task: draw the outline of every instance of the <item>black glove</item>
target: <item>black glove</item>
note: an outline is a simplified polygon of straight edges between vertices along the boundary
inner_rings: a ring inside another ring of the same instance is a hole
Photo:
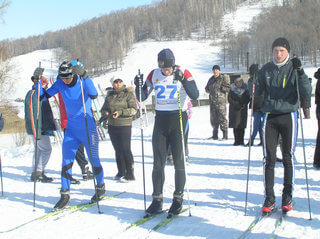
[[[292,63],[293,69],[297,70],[298,75],[302,75],[304,73],[301,62],[298,58],[294,57],[293,59],[292,57],[292,61],[291,59]]]
[[[136,75],[134,79],[134,84],[138,87],[142,86],[143,84],[143,74],[138,74],[140,75]]]
[[[185,80],[184,73],[179,69],[175,68],[174,73],[173,71],[174,76],[174,80],[176,80],[182,82],[183,82],[184,78]]]
[[[103,124],[103,122],[108,120],[108,116],[106,115],[102,115],[100,119],[99,120],[100,125],[102,122]]]
[[[257,77],[259,69],[258,64],[253,64],[249,67],[249,71],[250,77],[253,77],[255,74]]]
[[[44,71],[44,68],[38,67],[37,67],[34,72],[33,74],[33,78],[30,78],[35,82],[39,82],[40,79]]]
[[[77,75],[83,78],[84,80],[87,76],[86,71],[83,66],[79,65],[76,65],[72,66],[72,73]]]
[[[319,80],[320,78],[320,68],[318,68],[317,72],[314,73],[314,77]]]

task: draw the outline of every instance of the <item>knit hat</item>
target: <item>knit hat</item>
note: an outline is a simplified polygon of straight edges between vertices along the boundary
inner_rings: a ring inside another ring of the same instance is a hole
[[[216,69],[220,71],[220,66],[218,65],[214,65],[212,69],[212,71]]]
[[[175,64],[175,58],[173,52],[168,48],[161,50],[158,54],[158,64],[159,68],[166,68],[173,67]]]
[[[284,38],[280,37],[281,38],[277,38],[273,43],[272,45],[272,49],[273,51],[274,47],[280,46],[286,48],[289,53],[290,51],[290,46],[288,40]]]

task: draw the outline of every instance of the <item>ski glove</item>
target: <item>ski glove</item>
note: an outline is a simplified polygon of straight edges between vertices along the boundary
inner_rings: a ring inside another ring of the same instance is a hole
[[[292,61],[291,59],[292,63],[293,69],[297,70],[297,72],[299,76],[303,74],[304,73],[301,62],[298,58],[294,57],[293,59],[292,57]]]
[[[134,84],[138,87],[142,86],[143,84],[143,74],[138,74],[140,75],[136,75],[134,79]]]
[[[37,67],[34,72],[33,74],[33,78],[32,78],[34,82],[39,82],[40,79],[44,71],[44,68],[38,67]]]
[[[178,81],[183,82],[184,78],[185,80],[184,73],[179,69],[175,69],[173,73],[174,75],[174,79]]]
[[[72,67],[72,73],[77,75],[83,78],[83,79],[87,78],[87,74],[86,71],[83,66],[79,65],[75,65],[73,66]]]
[[[318,68],[317,72],[314,73],[314,77],[319,80],[320,78],[320,68]]]
[[[253,64],[249,67],[249,71],[250,77],[257,76],[258,75],[259,67],[258,69],[258,64]]]

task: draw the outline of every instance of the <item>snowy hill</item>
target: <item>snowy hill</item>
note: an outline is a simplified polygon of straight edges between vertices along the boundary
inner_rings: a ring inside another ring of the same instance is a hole
[[[0,197],[0,238],[60,239],[71,238],[172,238],[239,238],[258,214],[264,199],[262,156],[262,147],[252,146],[250,167],[247,216],[244,216],[248,162],[248,148],[240,146],[233,146],[233,130],[229,130],[229,141],[213,141],[205,139],[211,135],[211,127],[209,119],[209,106],[194,107],[190,123],[189,144],[190,162],[187,168],[188,175],[187,184],[189,194],[185,191],[184,208],[196,204],[191,209],[191,216],[186,212],[156,232],[151,229],[164,218],[165,213],[141,225],[125,230],[132,223],[144,216],[143,173],[141,146],[141,132],[139,128],[133,128],[132,147],[135,163],[135,171],[136,181],[125,184],[111,179],[117,173],[113,147],[109,139],[100,142],[99,153],[105,173],[106,197],[121,193],[118,197],[100,202],[100,208],[103,214],[99,214],[96,205],[81,211],[66,211],[65,213],[34,221],[18,228],[22,224],[49,213],[60,197],[61,145],[53,142],[53,151],[47,167],[47,174],[55,179],[53,183],[36,183],[36,209],[33,208],[33,184],[30,180],[33,145],[29,144],[17,148],[12,142],[15,136],[0,134],[1,164],[2,168],[4,197]],[[320,198],[320,172],[312,168],[317,122],[314,112],[314,99],[312,98],[311,119],[303,119],[303,126],[305,142],[306,161],[312,220],[310,219],[302,143],[300,130],[296,151],[295,174],[294,209],[275,234],[279,238],[320,238]],[[132,50],[124,60],[124,64],[121,71],[107,74],[93,79],[94,83],[106,87],[110,86],[109,79],[114,75],[123,78],[128,86],[139,69],[146,75],[157,65],[156,56],[161,49],[168,47],[175,53],[177,63],[190,70],[196,81],[202,96],[207,97],[204,93],[204,87],[211,74],[212,65],[221,63],[219,48],[210,42],[190,41],[156,42],[151,41],[135,44]],[[14,77],[18,83],[12,91],[11,99],[23,98],[32,84],[29,78],[41,60],[47,77],[56,74],[57,65],[54,64],[52,51],[46,49],[14,58],[20,70],[14,73]],[[152,120],[150,125],[143,130],[144,136],[145,179],[147,207],[151,201],[152,185],[151,178],[153,157],[152,152]],[[281,212],[277,212],[255,226],[247,238],[271,238]],[[81,185],[71,185],[71,206],[88,201],[94,193],[93,181],[81,181]],[[164,209],[170,206],[174,189],[174,170],[172,165],[167,165],[164,189]],[[280,205],[283,175],[283,166],[277,162],[275,176],[276,205]],[[246,16],[250,15],[250,8],[256,14],[261,9],[258,4],[250,7],[243,6],[238,11],[247,9]],[[73,169],[74,178],[81,179],[80,167],[75,163]],[[311,77],[316,69],[306,67],[306,71]],[[222,72],[230,72],[235,70],[229,68],[222,68]],[[245,141],[248,142],[249,126],[246,130]],[[242,15],[234,14],[225,17],[229,19]],[[255,145],[260,142],[256,138]]]

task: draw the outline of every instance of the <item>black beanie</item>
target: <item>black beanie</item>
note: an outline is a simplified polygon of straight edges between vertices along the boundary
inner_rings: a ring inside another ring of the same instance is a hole
[[[220,72],[220,66],[218,65],[214,65],[212,69],[212,71],[216,69],[218,69]]]
[[[159,68],[166,68],[173,67],[175,64],[175,58],[173,53],[169,48],[165,48],[167,49],[164,49],[158,53],[158,64]]]
[[[290,46],[288,40],[284,38],[280,37],[281,38],[277,38],[273,43],[272,45],[272,49],[273,51],[274,47],[280,46],[286,48],[289,53],[290,51]]]

